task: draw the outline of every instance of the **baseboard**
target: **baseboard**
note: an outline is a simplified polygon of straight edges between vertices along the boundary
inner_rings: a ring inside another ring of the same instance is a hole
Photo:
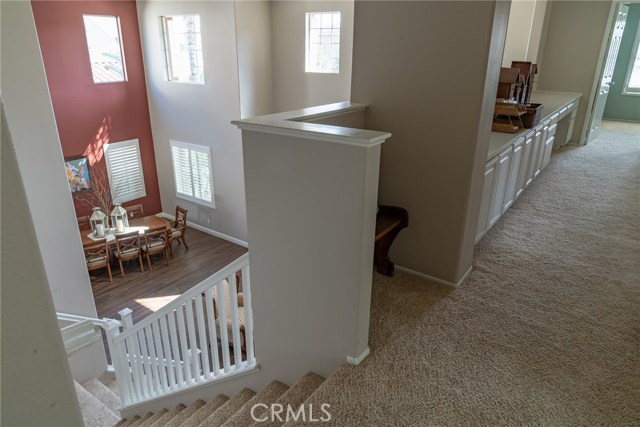
[[[214,230],[208,228],[192,222],[189,222],[188,226],[211,235],[215,236],[244,247],[249,247],[247,242]],[[162,212],[156,215],[170,220],[175,220],[175,216]]]
[[[460,286],[472,271],[473,266],[471,266],[459,281],[455,283],[451,282],[432,276],[421,273],[398,265],[396,265],[395,268],[396,270],[422,278],[440,284],[452,287],[456,287]]]
[[[358,356],[357,357],[347,356],[347,362],[353,365],[358,365],[368,356],[370,352],[370,348],[367,346],[365,350]]]

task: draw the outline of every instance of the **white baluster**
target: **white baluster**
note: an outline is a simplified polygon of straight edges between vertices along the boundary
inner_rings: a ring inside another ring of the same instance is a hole
[[[178,330],[180,339],[180,343],[182,354],[180,360],[185,370],[185,382],[187,385],[192,383],[193,379],[191,367],[191,364],[189,360],[189,354],[187,346],[187,336],[185,327],[184,314],[184,306],[180,306],[178,310],[176,311],[178,323]]]
[[[241,342],[240,335],[240,330],[238,310],[237,283],[236,278],[236,273],[232,273],[228,278],[229,287],[228,285],[229,298],[231,309],[232,337],[233,335],[234,365],[235,365],[234,369],[238,369],[242,364]]]
[[[161,355],[161,351],[160,347],[161,341],[158,334],[157,336],[158,329],[157,324],[154,329],[154,323],[151,323],[147,329],[148,331],[148,336],[151,340],[149,342],[150,353],[152,364],[152,370],[155,381],[155,386],[158,393],[162,393],[166,387],[166,383],[164,380],[164,370]]]
[[[210,379],[211,377],[211,370],[209,362],[209,345],[207,344],[205,323],[204,320],[202,295],[194,299],[196,310],[197,323],[202,359],[202,368],[205,380]]]
[[[143,367],[144,371],[144,384],[146,384],[150,396],[153,397],[157,394],[154,388],[153,380],[149,354],[147,343],[145,335],[145,331],[144,329],[137,332],[137,337],[140,347],[142,362],[141,366]]]
[[[169,333],[171,338],[172,354],[172,360],[177,376],[177,384],[181,385],[185,384],[184,370],[183,366],[180,362],[181,359],[179,347],[180,341],[178,337],[178,330],[176,326],[175,317],[180,312],[177,310],[168,315],[169,325]]]
[[[166,371],[168,374],[168,390],[170,391],[174,389],[176,385],[175,370],[175,365],[171,351],[170,342],[168,331],[167,322],[167,316],[163,316],[159,321],[161,332],[163,345],[164,349],[165,367]],[[174,314],[170,313],[171,317]]]
[[[253,331],[253,324],[251,298],[251,291],[250,270],[249,265],[242,268],[242,276],[243,296],[245,320],[245,337],[247,350],[247,363],[251,364],[255,361]]]
[[[222,349],[224,372],[226,373],[230,371],[230,365],[229,342],[227,329],[226,314],[226,308],[224,298],[224,280],[216,283],[217,306],[219,311],[218,322],[220,330],[221,345]]]
[[[205,291],[205,300],[207,315],[207,320],[209,329],[210,341],[210,346],[212,354],[213,367],[213,371],[214,377],[220,375],[220,368],[218,347],[216,327],[215,311],[213,305],[212,287],[208,287]]]
[[[193,378],[195,381],[197,383],[201,381],[202,377],[200,373],[200,361],[199,357],[195,331],[195,325],[193,311],[193,300],[189,300],[186,304],[186,309],[187,329],[189,334],[189,338],[191,361],[193,365]]]

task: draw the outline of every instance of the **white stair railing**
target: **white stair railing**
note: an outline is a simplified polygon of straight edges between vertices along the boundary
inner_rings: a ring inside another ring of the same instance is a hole
[[[133,325],[129,309],[121,311],[123,332],[116,322],[109,326],[107,335],[113,364],[124,405],[131,405],[241,373],[255,368],[249,265],[249,256],[245,254],[227,266],[137,324]]]

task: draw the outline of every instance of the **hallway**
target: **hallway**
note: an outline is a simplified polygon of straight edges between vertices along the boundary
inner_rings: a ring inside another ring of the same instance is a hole
[[[331,403],[332,425],[350,426],[513,425],[637,425],[640,421],[640,152],[640,124],[604,122],[601,138],[584,147],[566,147],[554,153],[547,169],[476,246],[473,272],[461,287],[454,289],[401,273],[392,278],[374,274],[370,339],[371,355],[359,366],[344,365],[312,396],[312,404]]]

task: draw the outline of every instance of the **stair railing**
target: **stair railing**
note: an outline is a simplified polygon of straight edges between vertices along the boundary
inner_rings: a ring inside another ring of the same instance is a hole
[[[137,324],[133,325],[130,309],[121,311],[123,329],[115,322],[109,326],[107,335],[117,380],[124,406],[149,400],[248,371],[257,367],[254,352],[249,263],[249,255],[245,254]]]

